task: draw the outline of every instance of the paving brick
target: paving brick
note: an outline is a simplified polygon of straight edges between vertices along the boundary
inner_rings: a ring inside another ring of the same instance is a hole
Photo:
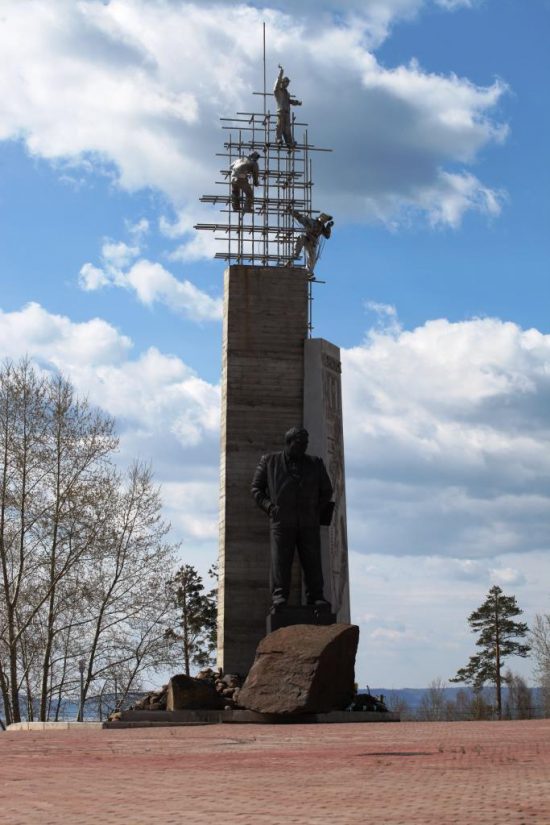
[[[550,719],[521,722],[422,723],[270,726],[266,725],[219,725],[196,727],[6,732],[0,735],[0,780],[2,792],[0,819],[3,825],[170,825],[210,825],[218,821],[248,825],[299,823],[305,825],[454,825],[458,822],[468,825],[548,825],[550,821]]]

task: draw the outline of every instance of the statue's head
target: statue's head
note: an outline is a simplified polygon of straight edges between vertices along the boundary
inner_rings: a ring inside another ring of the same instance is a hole
[[[318,215],[318,220],[323,223],[327,223],[327,222],[332,220],[332,216],[329,215],[325,213],[320,213],[319,217]]]
[[[290,80],[288,77],[283,77],[282,82],[282,84],[285,88],[289,86]]]
[[[248,156],[249,158],[250,159],[256,161],[261,157],[259,153],[255,151]]]
[[[302,428],[292,427],[285,435],[285,450],[287,454],[294,458],[298,458],[303,456],[307,450],[309,439],[309,435],[306,429]]]

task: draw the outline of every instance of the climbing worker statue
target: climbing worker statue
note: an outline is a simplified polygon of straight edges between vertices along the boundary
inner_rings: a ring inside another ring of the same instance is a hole
[[[248,213],[253,212],[253,189],[250,181],[250,177],[255,188],[259,185],[259,169],[257,161],[260,157],[258,152],[253,152],[246,157],[239,157],[230,165],[231,177],[231,201],[233,210]],[[244,195],[245,200],[243,209],[242,202],[242,195]]]
[[[330,238],[332,229],[334,222],[331,216],[325,213],[321,213],[317,218],[311,218],[295,210],[290,210],[292,215],[304,228],[305,232],[297,237],[294,252],[294,258],[298,258],[304,248],[306,253],[306,264],[307,268],[312,274],[319,255],[319,241],[322,236],[326,239]]]

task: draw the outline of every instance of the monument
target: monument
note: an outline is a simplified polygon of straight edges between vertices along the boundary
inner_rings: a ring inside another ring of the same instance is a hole
[[[299,558],[295,557],[289,589],[285,580],[285,603],[298,609],[327,601],[337,622],[349,623],[349,595],[340,359],[337,346],[321,338],[313,338],[312,307],[315,267],[334,224],[331,216],[312,208],[312,154],[329,152],[310,143],[306,123],[298,122],[291,108],[302,104],[288,93],[289,80],[280,66],[272,97],[266,90],[264,74],[263,111],[243,112],[220,119],[225,133],[219,194],[202,196],[201,201],[221,207],[222,218],[216,222],[199,224],[195,228],[214,232],[224,246],[215,257],[229,263],[224,275],[219,546],[218,665],[226,673],[248,673],[257,647],[266,632],[266,616],[272,607],[270,533],[266,516],[255,504],[249,489],[260,456],[284,450],[284,434],[292,428],[309,432],[309,453],[323,460],[333,492],[334,508],[330,525],[319,527],[323,593],[314,592],[311,570],[303,584]],[[271,110],[273,96],[277,107]]]

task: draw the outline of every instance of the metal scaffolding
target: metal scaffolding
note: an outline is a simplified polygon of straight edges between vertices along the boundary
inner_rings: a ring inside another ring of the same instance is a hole
[[[215,257],[232,263],[267,266],[284,266],[305,267],[304,255],[294,258],[295,241],[304,229],[295,223],[290,210],[296,210],[310,218],[320,213],[312,208],[312,152],[332,152],[309,143],[307,125],[292,118],[292,132],[297,143],[292,149],[276,141],[276,128],[277,114],[267,110],[267,101],[274,96],[264,91],[253,93],[264,98],[264,112],[238,112],[235,117],[221,117],[222,129],[228,133],[224,145],[225,151],[216,155],[224,159],[216,185],[222,187],[219,194],[203,195],[200,202],[220,205],[223,218],[220,222],[196,224],[195,229],[216,232],[216,240],[224,241],[225,249],[216,253]],[[254,189],[253,211],[249,213],[232,209],[230,166],[237,158],[246,156],[255,151],[259,152],[259,186]]]

